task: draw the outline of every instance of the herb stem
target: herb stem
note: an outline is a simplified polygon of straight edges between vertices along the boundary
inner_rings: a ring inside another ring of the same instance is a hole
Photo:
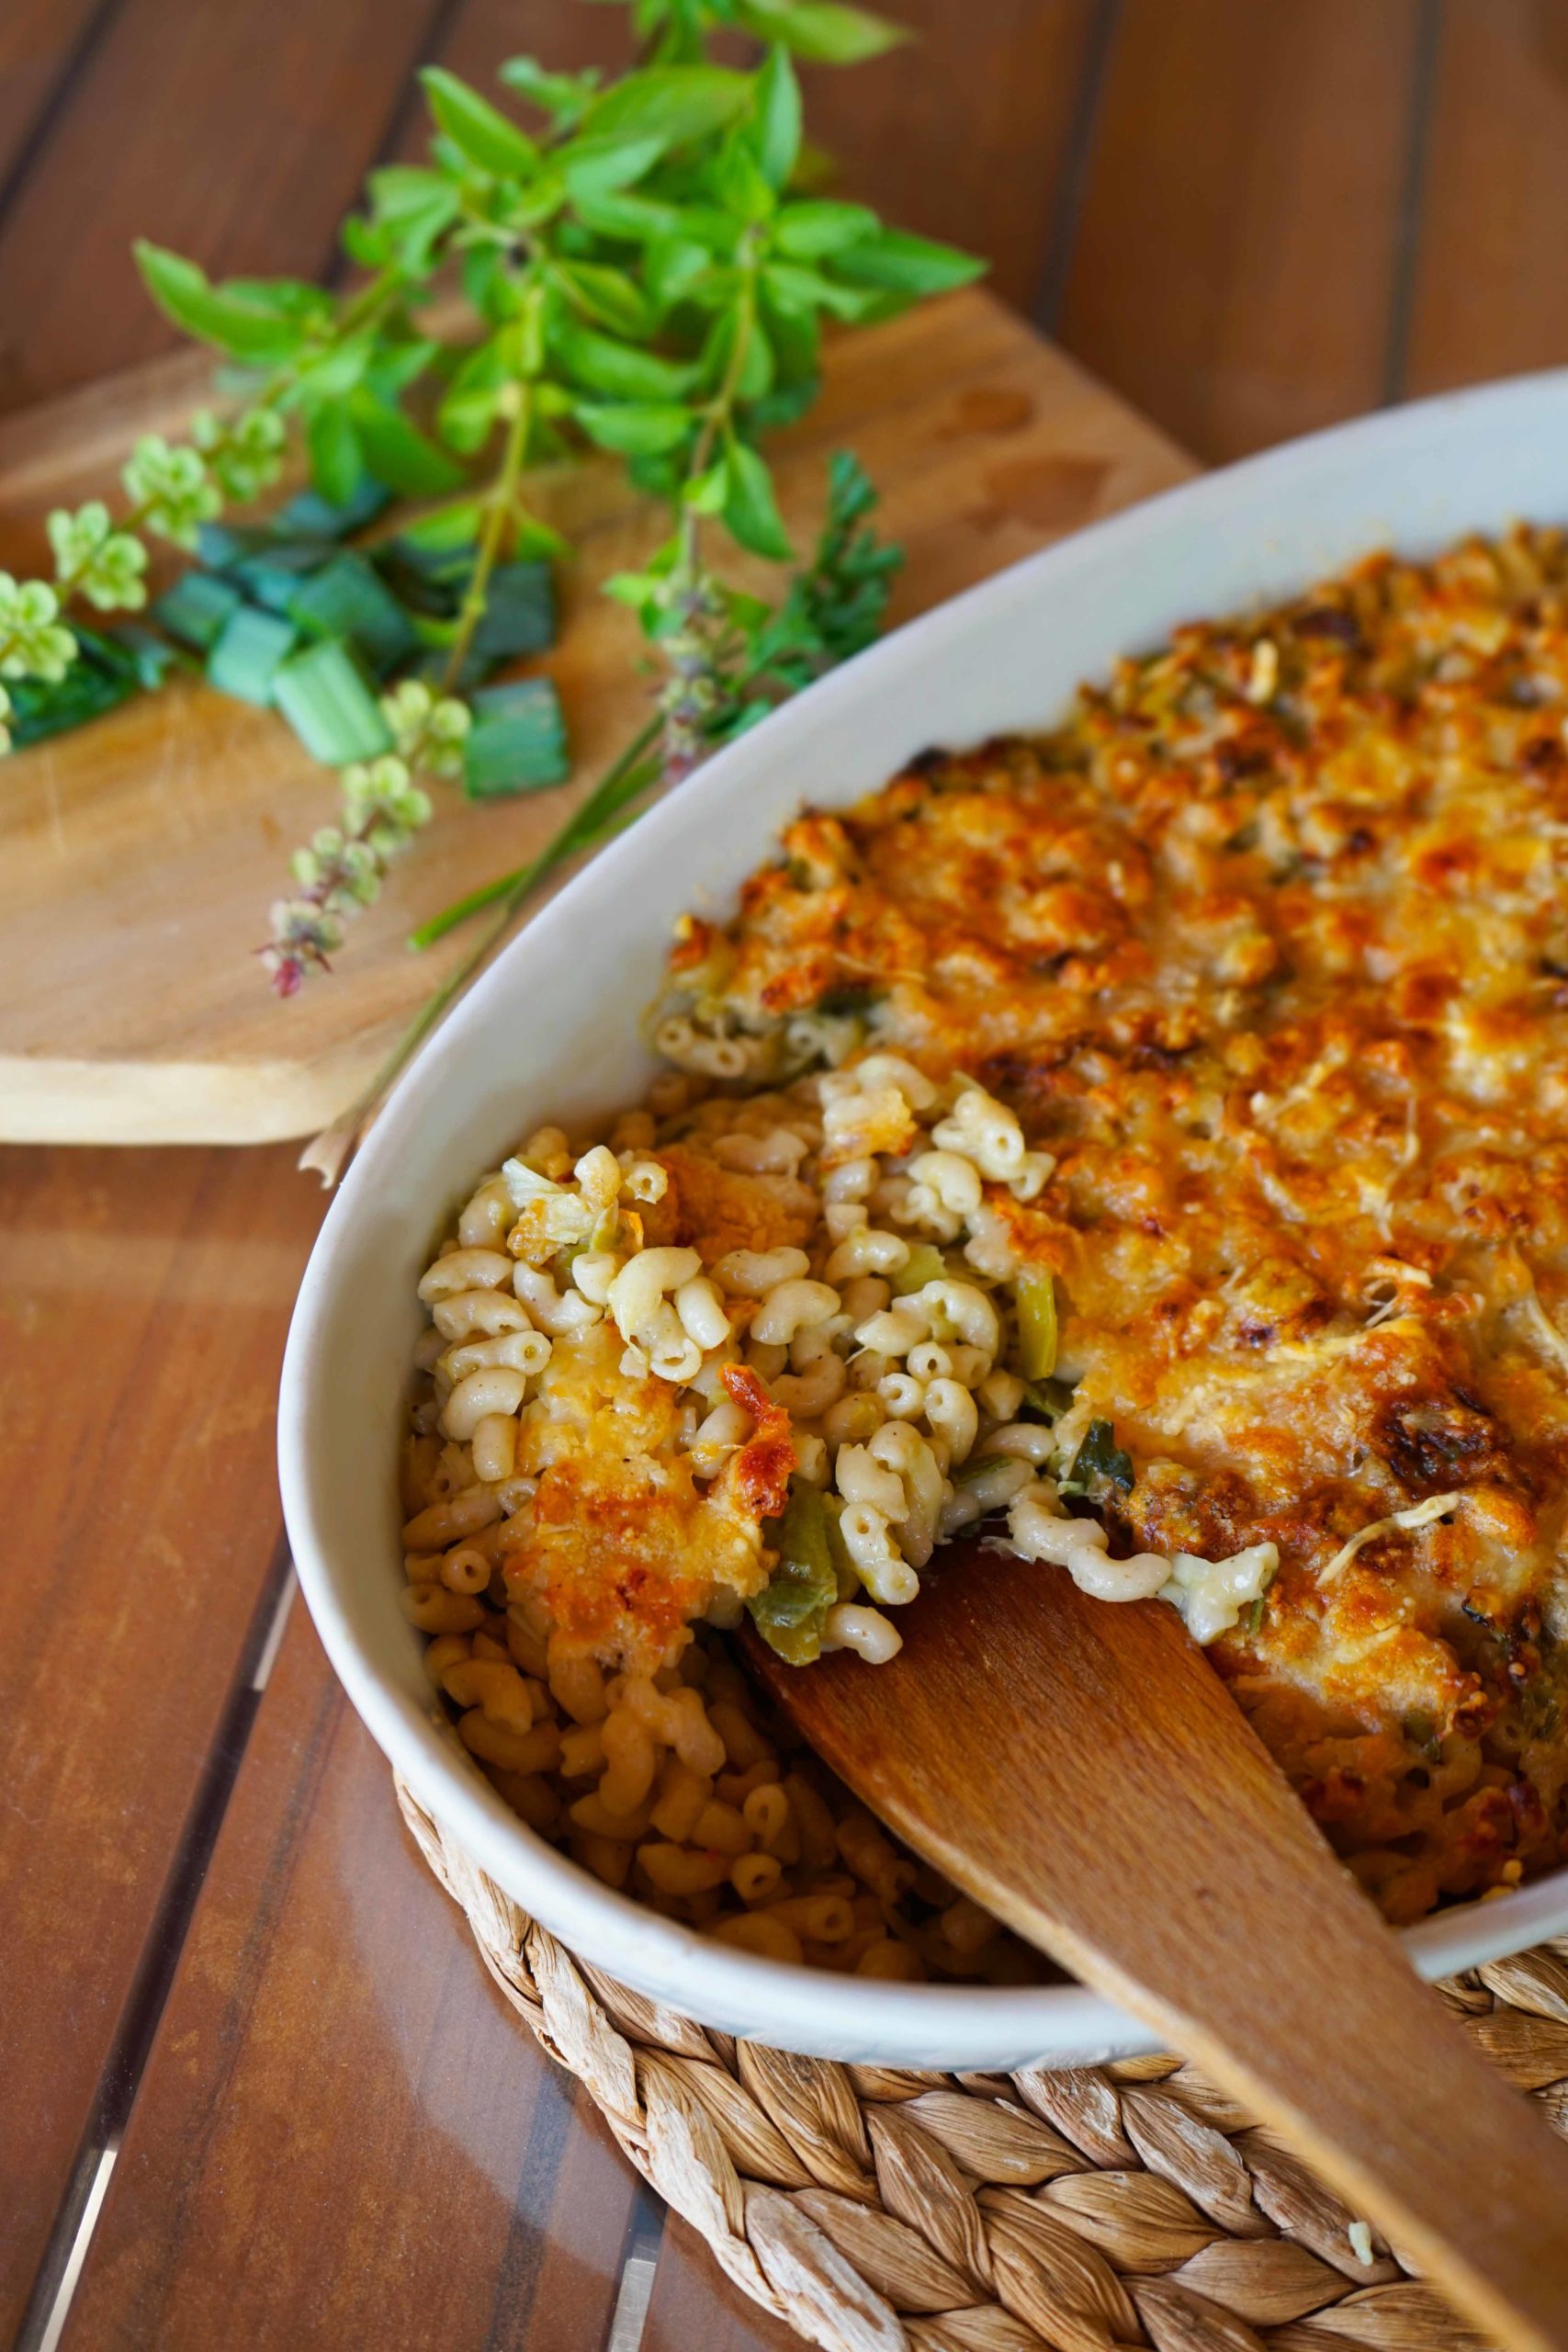
[[[707,404],[687,470],[686,488],[698,480],[710,467],[715,441],[728,429],[750,349],[756,316],[757,261],[754,240],[749,230],[740,242],[737,259],[742,273],[736,311],[736,324],[724,374],[717,390]],[[680,571],[689,584],[696,577],[701,520],[696,509],[682,497],[679,506]]]
[[[474,567],[469,578],[457,618],[457,632],[443,672],[441,694],[450,694],[458,683],[476,630],[485,613],[490,578],[494,568],[506,526],[514,512],[516,493],[526,449],[531,414],[530,388],[525,379],[507,388],[513,397],[501,464],[490,494],[485,522]]]
[[[504,900],[514,912],[532,889],[571,854],[591,844],[602,828],[629,800],[657,780],[660,763],[649,756],[658,741],[661,721],[650,719],[608,770],[590,796],[533,859],[524,865],[496,878],[436,914],[409,935],[410,948],[423,951],[479,912]]]
[[[617,830],[621,809],[658,777],[659,764],[655,759],[634,763],[635,745],[615,764],[575,817],[534,861],[448,913],[452,922],[491,903],[497,910],[468,952],[425,1001],[354,1104],[304,1149],[297,1165],[319,1173],[327,1188],[334,1184],[366,1123],[388,1090],[457,996],[463,992],[511,926],[530,893],[573,849],[590,846]],[[439,917],[424,930],[434,938],[452,923]],[[657,729],[649,728],[644,737],[650,741]]]

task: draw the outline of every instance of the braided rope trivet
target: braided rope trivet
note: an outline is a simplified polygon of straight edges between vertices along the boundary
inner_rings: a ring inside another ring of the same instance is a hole
[[[1355,2217],[1307,2168],[1194,2068],[1162,2055],[1094,2067],[990,2075],[902,2072],[802,2058],[703,2029],[576,1961],[482,1873],[399,1781],[401,1810],[434,1873],[465,1912],[488,1969],[547,2052],[583,2082],[638,2171],[706,2240],[728,2275],[756,2301],[827,2352],[1106,2352],[1118,2346],[1194,2352],[1486,2352],[1483,2339],[1376,2242],[1367,2265],[1348,2234]],[[1453,1980],[1438,1988],[1488,2057],[1568,2134],[1568,1938]]]

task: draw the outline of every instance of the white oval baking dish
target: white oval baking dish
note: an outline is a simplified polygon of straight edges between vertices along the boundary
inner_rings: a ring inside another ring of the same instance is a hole
[[[280,1473],[288,1529],[309,1607],[351,1700],[392,1763],[488,1873],[570,1946],[616,1976],[707,2024],[801,2052],[887,2064],[990,2070],[1032,2062],[1082,2064],[1148,2045],[1144,2030],[1109,2002],[1071,1984],[1021,1989],[877,1983],[786,1967],[708,1942],[607,1889],[525,1828],[434,1724],[419,1637],[402,1618],[392,1461],[411,1345],[421,1324],[413,1289],[434,1234],[474,1175],[534,1124],[633,1102],[650,1075],[637,1018],[657,989],[673,921],[688,907],[721,912],[802,801],[840,804],[879,785],[917,750],[1048,723],[1121,653],[1154,648],[1176,623],[1280,599],[1381,544],[1416,553],[1514,519],[1568,520],[1568,370],[1416,404],[1291,445],[1178,490],[1071,538],[909,624],[721,753],[538,913],[425,1047],[393,1095],[333,1204],[307,1270],[289,1336],[280,1397]],[[1437,1915],[1405,1938],[1423,1974],[1442,1975],[1568,1929],[1568,1869],[1506,1898]]]

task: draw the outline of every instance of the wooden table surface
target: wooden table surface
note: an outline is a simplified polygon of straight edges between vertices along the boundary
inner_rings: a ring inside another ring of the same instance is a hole
[[[10,1433],[9,1532],[0,1585],[0,2343],[98,2347],[566,2352],[782,2352],[795,2339],[759,2319],[632,2177],[590,2107],[521,2034],[399,1825],[386,1770],[340,1697],[289,1584],[272,1470],[272,1411],[283,1329],[321,1204],[284,1151],[14,1151],[0,1156],[0,1424]],[[814,125],[857,187],[905,220],[990,254],[998,288],[1202,459],[1212,463],[1398,397],[1568,357],[1568,0],[890,0],[923,42],[853,76],[814,76]],[[418,146],[410,74],[430,58],[476,76],[520,48],[565,62],[618,55],[620,15],[558,0],[5,0],[0,8],[0,409],[15,410],[166,347],[127,261],[130,237],[144,232],[222,271],[330,270],[335,225],[367,164]]]

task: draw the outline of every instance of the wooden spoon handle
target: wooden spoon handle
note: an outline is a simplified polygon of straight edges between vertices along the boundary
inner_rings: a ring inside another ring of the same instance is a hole
[[[779,1668],[767,1678],[798,1724],[856,1792],[946,1875],[1085,1981],[1107,1993],[1202,2067],[1324,2173],[1350,2204],[1512,2352],[1568,2352],[1568,2149],[1467,2041],[1321,1837],[1215,1675],[1200,1672],[1177,1614],[1157,1602],[1108,1607],[1079,1595],[1066,1577],[987,1550],[941,1577],[908,1614],[906,1651],[885,1668],[838,1656],[804,1674]]]

